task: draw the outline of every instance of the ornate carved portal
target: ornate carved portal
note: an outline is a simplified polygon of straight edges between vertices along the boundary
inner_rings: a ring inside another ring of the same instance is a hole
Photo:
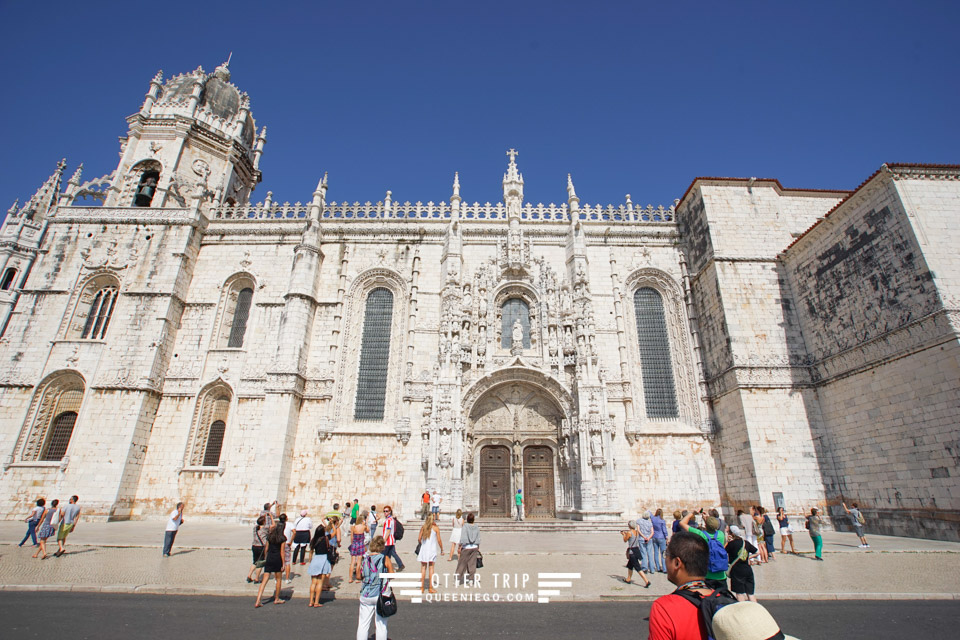
[[[521,380],[511,380],[490,388],[474,404],[469,418],[468,442],[475,447],[468,459],[477,460],[479,473],[471,478],[469,468],[466,487],[475,486],[481,515],[487,517],[514,517],[514,493],[518,487],[524,490],[525,518],[554,518],[557,514],[558,503],[574,505],[575,500],[566,500],[564,487],[573,487],[576,465],[562,464],[558,457],[565,446],[571,452],[570,437],[563,429],[568,422],[564,412],[548,390]]]
[[[504,446],[486,446],[481,450],[480,459],[480,513],[481,517],[505,518],[510,516],[510,499],[511,495],[510,484],[510,454],[508,448]]]

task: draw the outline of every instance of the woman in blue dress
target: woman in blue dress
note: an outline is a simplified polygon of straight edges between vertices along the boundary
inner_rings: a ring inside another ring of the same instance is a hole
[[[324,583],[331,571],[331,566],[328,557],[329,544],[326,529],[322,523],[316,529],[310,544],[313,556],[307,571],[311,577],[309,593],[309,607],[323,607],[320,603]]]

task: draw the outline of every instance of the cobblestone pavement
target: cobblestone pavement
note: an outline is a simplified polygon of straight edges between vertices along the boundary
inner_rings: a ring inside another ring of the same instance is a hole
[[[70,539],[69,553],[62,558],[32,559],[32,546],[16,547],[25,530],[25,524],[0,521],[0,589],[22,589],[237,595],[255,596],[255,586],[244,582],[252,558],[248,546],[251,528],[240,523],[187,522],[178,536],[171,559],[160,556],[163,522],[147,521],[112,523],[82,522]],[[773,563],[756,568],[759,599],[917,598],[960,598],[960,586],[955,577],[960,569],[960,544],[904,538],[870,536],[871,550],[860,550],[851,534],[827,532],[824,563],[809,558],[811,547],[808,536],[797,536],[798,555],[779,555]],[[663,574],[653,575],[650,589],[621,581],[625,574],[623,548],[617,534],[568,534],[487,532],[482,539],[485,562],[479,593],[535,595],[538,572],[578,573],[582,574],[551,600],[583,600],[653,598],[673,590]],[[358,586],[347,582],[347,554],[334,569],[329,597],[357,598]],[[437,564],[440,598],[451,598],[465,591],[452,585],[455,563],[442,558]],[[309,584],[305,566],[295,565],[293,581],[283,587],[287,597],[305,597]],[[420,571],[413,552],[416,540],[414,527],[398,547],[409,571]]]

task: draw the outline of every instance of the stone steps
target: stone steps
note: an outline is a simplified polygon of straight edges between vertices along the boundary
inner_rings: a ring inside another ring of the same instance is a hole
[[[530,519],[518,522],[511,519],[483,519],[478,522],[481,532],[546,533],[590,533],[595,532],[602,533],[615,532],[626,528],[626,522],[586,522],[569,520],[549,519]],[[449,532],[452,528],[449,517],[441,517],[440,527],[441,531]],[[419,520],[404,523],[405,527],[418,526]]]

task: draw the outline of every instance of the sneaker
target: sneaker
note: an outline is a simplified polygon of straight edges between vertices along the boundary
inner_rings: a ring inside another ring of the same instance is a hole
[[[870,548],[870,545],[869,544],[865,544],[864,547],[865,548]]]

